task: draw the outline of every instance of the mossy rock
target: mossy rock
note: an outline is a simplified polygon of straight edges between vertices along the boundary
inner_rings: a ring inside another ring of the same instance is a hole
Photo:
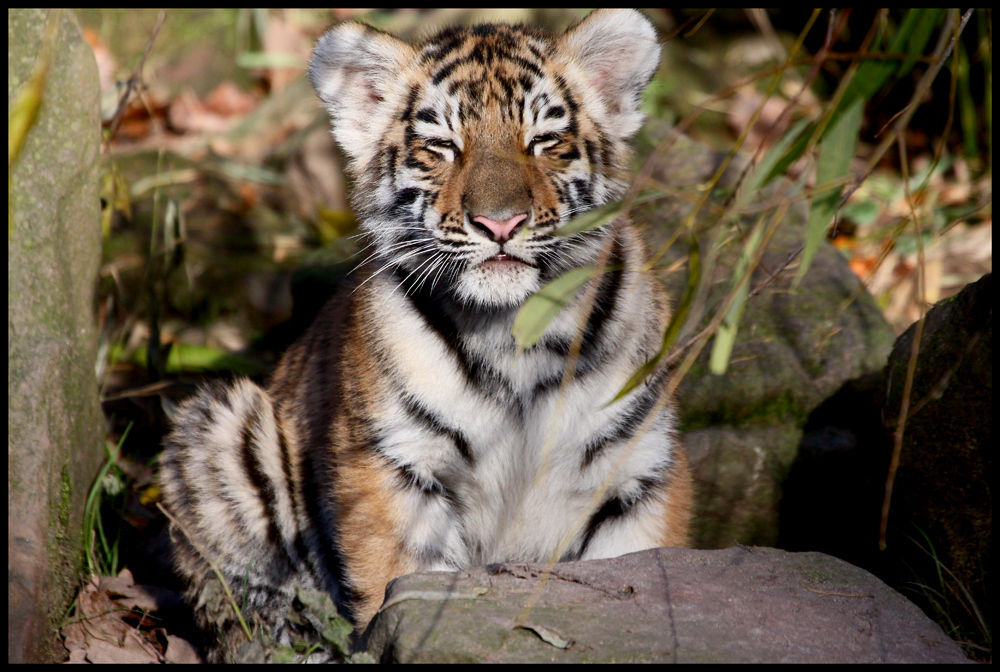
[[[808,415],[846,382],[884,367],[895,336],[874,301],[834,247],[823,242],[810,268],[796,287],[794,282],[798,266],[796,261],[755,296],[748,299],[726,372],[716,376],[708,370],[712,343],[708,342],[676,392],[683,439],[690,446],[696,489],[695,546],[703,548],[725,547],[734,543],[773,545],[777,539],[781,486],[795,457]],[[695,228],[703,261],[702,295],[679,341],[705,327],[732,286],[732,277],[743,245],[729,227],[713,223],[709,205],[704,207]],[[683,138],[656,173],[659,179],[678,191],[690,190],[693,197],[676,201],[694,203],[701,187],[715,171],[720,156]],[[804,242],[807,203],[793,202],[768,244],[761,263],[749,282],[751,289],[765,282]],[[685,224],[691,208],[674,202],[643,214],[654,248]],[[662,263],[667,266],[689,255],[690,245],[682,235],[668,248]],[[686,272],[667,275],[665,282],[675,305],[685,291]],[[758,201],[779,202],[790,184],[780,180],[757,196]],[[739,165],[721,180],[717,205],[731,193]],[[755,222],[741,221],[742,230],[747,233]]]

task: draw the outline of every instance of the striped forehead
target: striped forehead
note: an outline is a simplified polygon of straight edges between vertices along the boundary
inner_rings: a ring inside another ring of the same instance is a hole
[[[548,72],[547,61],[554,47],[545,36],[523,27],[487,24],[466,29],[453,29],[440,34],[420,49],[420,62],[427,76],[426,84],[419,93],[414,91],[414,103],[418,104],[417,117],[423,121],[448,125],[454,131],[454,124],[498,114],[509,122],[521,117],[529,126],[549,118],[551,122],[566,115],[559,88],[565,84]]]

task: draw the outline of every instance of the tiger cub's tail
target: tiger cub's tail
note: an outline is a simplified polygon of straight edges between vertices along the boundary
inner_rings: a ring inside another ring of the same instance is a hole
[[[171,515],[170,529],[177,570],[189,580],[188,596],[202,627],[217,626],[227,618],[218,612],[229,610],[228,618],[235,624],[229,600],[221,591],[215,568],[221,573],[247,622],[254,617],[279,628],[297,588],[319,589],[307,568],[307,552],[292,474],[294,469],[285,435],[269,394],[249,380],[241,379],[229,385],[214,382],[183,403],[173,421],[173,431],[165,438],[159,473],[164,502]]]

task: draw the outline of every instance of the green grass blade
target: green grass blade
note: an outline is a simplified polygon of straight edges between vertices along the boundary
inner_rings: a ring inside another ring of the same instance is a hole
[[[599,271],[591,265],[573,269],[553,280],[528,299],[519,311],[512,327],[512,334],[515,338],[519,352],[531,347],[541,338],[549,324],[572,299],[585,283]]]
[[[978,156],[978,117],[975,103],[972,96],[970,81],[970,64],[968,54],[960,40],[957,45],[958,53],[958,96],[959,114],[962,136],[962,141],[965,157],[974,158]]]
[[[132,427],[132,423],[129,423],[114,451],[108,451],[108,460],[104,463],[96,476],[88,494],[84,509],[83,526],[84,546],[88,551],[86,555],[88,570],[92,573],[99,573],[102,568],[95,566],[93,555],[90,549],[96,533],[102,545],[102,550],[107,550],[107,544],[100,519],[100,506],[103,488],[103,480],[108,471],[112,468],[119,453]]]
[[[714,375],[722,375],[727,370],[739,325],[744,313],[749,292],[749,284],[750,274],[747,270],[757,251],[762,239],[766,218],[762,216],[744,247],[733,274],[734,288],[736,295],[720,325],[714,338],[709,368]]]
[[[858,141],[865,101],[858,99],[834,124],[820,146],[817,170],[817,184],[821,185],[842,180],[847,176]],[[839,185],[814,194],[806,229],[806,240],[801,262],[796,279],[796,287],[807,271],[825,237],[828,226],[836,211],[844,184]]]

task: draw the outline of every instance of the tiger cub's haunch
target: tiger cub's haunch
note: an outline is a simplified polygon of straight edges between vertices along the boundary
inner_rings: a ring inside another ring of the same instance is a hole
[[[299,585],[328,591],[361,628],[374,616],[391,578],[416,571],[449,570],[502,561],[547,561],[571,532],[562,560],[601,558],[686,541],[692,491],[687,463],[677,439],[673,404],[658,404],[665,382],[662,372],[613,405],[608,403],[631,375],[658,350],[669,314],[657,280],[637,271],[645,261],[642,243],[627,220],[569,237],[551,234],[579,213],[621,197],[627,186],[628,139],[641,126],[640,96],[660,62],[655,30],[638,11],[596,11],[557,39],[523,26],[487,25],[447,30],[415,47],[360,23],[343,23],[323,35],[315,49],[308,75],[333,119],[333,133],[351,161],[356,211],[375,253],[350,288],[330,303],[307,333],[285,354],[267,391],[246,380],[205,389],[182,406],[162,459],[161,480],[166,502],[181,526],[172,528],[178,563],[195,597],[213,575],[202,554],[211,557],[259,617],[277,623]],[[519,354],[510,331],[517,311],[531,294],[569,269],[588,264],[609,268],[562,310],[537,344]],[[593,498],[607,480],[609,485],[594,507]]]

